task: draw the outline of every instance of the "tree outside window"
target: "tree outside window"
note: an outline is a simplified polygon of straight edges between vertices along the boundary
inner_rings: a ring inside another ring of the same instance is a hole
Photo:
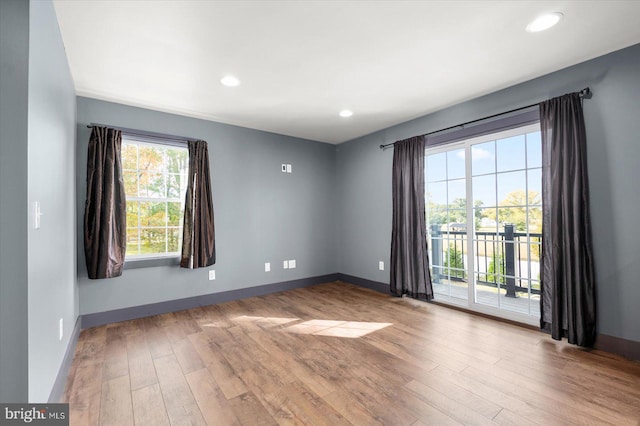
[[[127,243],[126,258],[163,256],[179,253],[181,245],[183,215],[188,172],[188,152],[187,148],[133,141],[123,137],[122,150],[122,161],[127,207]]]

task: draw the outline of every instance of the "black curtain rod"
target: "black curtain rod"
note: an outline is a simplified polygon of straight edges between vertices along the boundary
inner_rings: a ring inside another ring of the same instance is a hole
[[[460,124],[441,129],[424,134],[422,136],[427,136],[446,131],[462,127],[471,124],[486,120],[504,115],[523,110],[539,105],[540,102],[536,103],[517,108],[504,112],[492,115]],[[589,87],[586,87],[578,92],[581,98],[590,98],[591,92]],[[387,147],[395,145],[396,142],[380,145],[379,144],[380,149],[384,149]]]
[[[135,136],[171,141],[178,141],[182,142],[195,141],[200,140],[200,138],[192,138],[181,136],[150,132],[127,128],[108,125],[97,123],[90,123],[86,128],[101,127],[106,127],[114,129],[119,130],[128,135]]]

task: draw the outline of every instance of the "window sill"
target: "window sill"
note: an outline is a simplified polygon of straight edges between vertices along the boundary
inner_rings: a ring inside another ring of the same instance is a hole
[[[152,267],[165,266],[178,266],[180,263],[180,256],[168,256],[166,257],[152,257],[133,259],[125,259],[124,270],[144,268]]]

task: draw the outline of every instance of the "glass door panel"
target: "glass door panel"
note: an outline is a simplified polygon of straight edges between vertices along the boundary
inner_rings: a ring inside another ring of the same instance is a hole
[[[468,286],[469,272],[466,259],[468,244],[466,237],[467,217],[466,205],[467,201],[465,161],[465,150],[457,148],[426,155],[425,185],[426,191],[426,214],[432,283],[436,294],[448,298],[467,300],[469,295]]]
[[[447,146],[427,149],[425,165],[426,214],[432,279],[436,300],[466,305],[470,308],[508,317],[508,312],[539,319],[540,281],[540,254],[542,233],[541,176],[541,149],[539,125],[533,125],[481,137]]]

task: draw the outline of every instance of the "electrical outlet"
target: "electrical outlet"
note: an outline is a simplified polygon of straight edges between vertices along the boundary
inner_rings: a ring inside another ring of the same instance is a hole
[[[64,332],[63,325],[63,318],[60,318],[59,321],[59,340],[62,341],[63,337],[63,330]]]
[[[209,280],[215,280],[216,278],[215,270],[209,270]]]
[[[285,269],[289,269],[289,264],[288,260],[284,260],[286,261],[283,261],[283,268]]]
[[[265,271],[266,272],[270,272],[271,268],[270,266],[270,262],[266,262],[264,267]]]
[[[281,167],[281,169],[283,173],[287,173],[287,164],[282,164]]]
[[[379,261],[379,269],[380,271],[384,271],[384,263],[383,261]]]
[[[291,269],[295,269],[296,267],[296,261],[294,258],[293,260],[289,260],[289,268]]]

